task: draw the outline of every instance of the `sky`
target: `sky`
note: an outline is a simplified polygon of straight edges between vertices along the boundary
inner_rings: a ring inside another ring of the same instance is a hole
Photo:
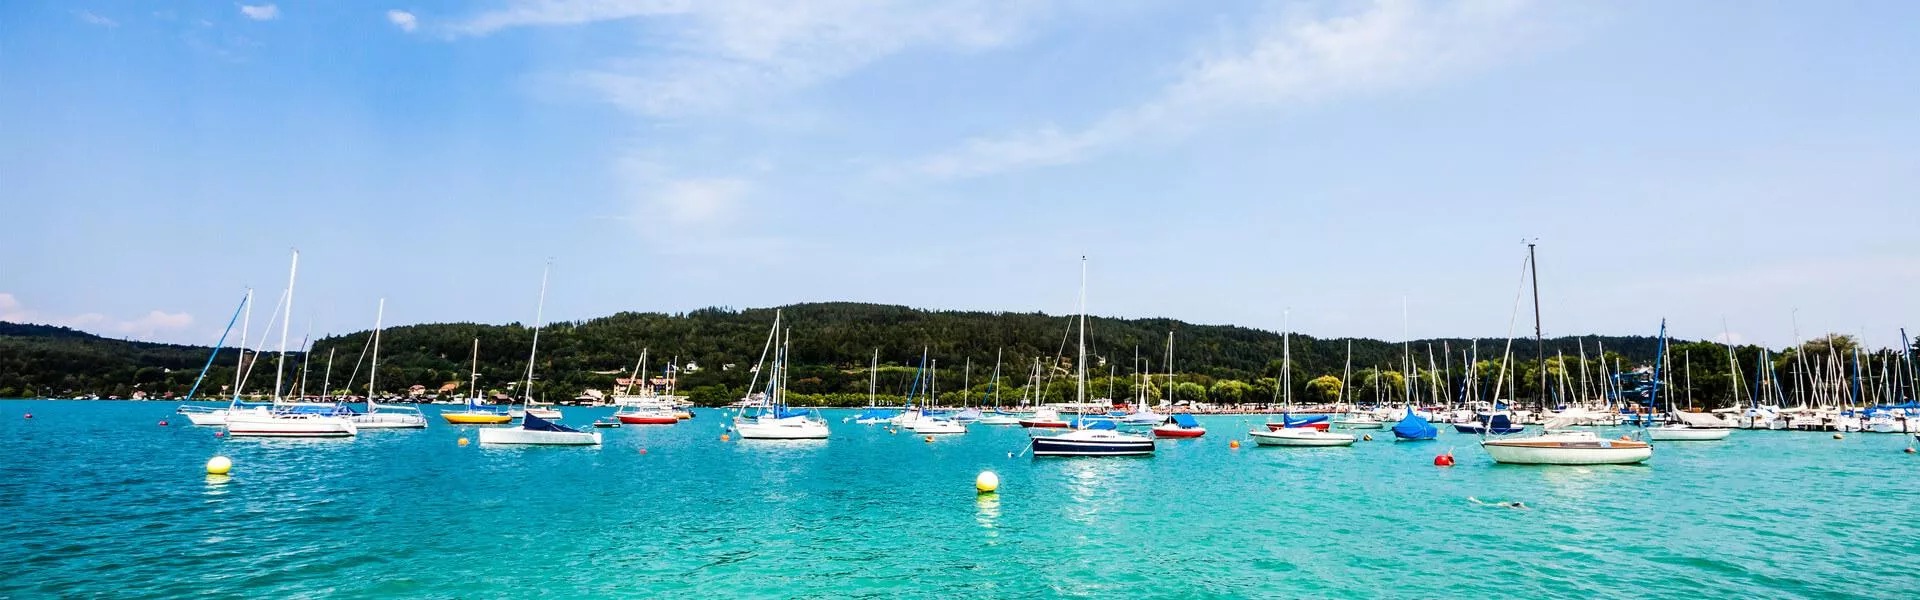
[[[1920,43],[1918,2],[1409,0],[1297,2],[1138,0],[754,1],[520,0],[270,3],[28,0],[0,3],[0,320],[66,325],[114,337],[203,344],[217,340],[245,289],[256,288],[254,339],[286,284],[291,251],[301,252],[292,318],[293,337],[369,329],[383,297],[386,323],[533,321],[544,263],[553,263],[545,320],[849,300],[964,310],[1074,312],[1082,257],[1088,257],[1087,310],[1096,316],[1150,317],[1376,339],[1528,335],[1530,314],[1519,306],[1526,241],[1537,241],[1545,334],[1655,334],[1663,318],[1675,337],[1783,345],[1828,331],[1859,334],[1870,347],[1893,345],[1920,305]]]

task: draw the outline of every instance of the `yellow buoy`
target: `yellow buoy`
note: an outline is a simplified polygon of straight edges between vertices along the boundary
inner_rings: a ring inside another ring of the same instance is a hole
[[[924,436],[924,441],[930,443],[934,440],[933,436]]]
[[[991,493],[996,492],[999,484],[999,479],[996,474],[990,471],[982,471],[976,478],[976,489],[979,494]]]
[[[1837,433],[1836,433],[1832,436],[1834,440],[1839,440],[1844,439],[1844,438],[1843,434]]]
[[[226,475],[231,471],[232,463],[229,458],[222,456],[215,456],[206,463],[206,473],[212,475]]]
[[[1370,434],[1366,434],[1362,437],[1363,441],[1372,441],[1373,439]]]
[[[462,437],[457,439],[457,445],[462,447],[466,446],[470,443],[469,439],[465,437]]]
[[[1240,447],[1240,442],[1237,440],[1231,440],[1229,444],[1230,448],[1236,449]]]

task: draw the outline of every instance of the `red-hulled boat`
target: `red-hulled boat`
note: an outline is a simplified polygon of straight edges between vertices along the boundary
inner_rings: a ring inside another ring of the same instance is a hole
[[[1189,414],[1174,414],[1167,423],[1152,428],[1153,435],[1158,438],[1195,438],[1203,436],[1207,431]]]
[[[1069,422],[1060,419],[1057,411],[1043,408],[1036,410],[1033,417],[1019,420],[1018,424],[1024,428],[1069,428]]]
[[[635,412],[633,413],[621,413],[615,415],[619,421],[624,424],[647,425],[670,425],[679,423],[679,419],[673,413],[653,412]]]

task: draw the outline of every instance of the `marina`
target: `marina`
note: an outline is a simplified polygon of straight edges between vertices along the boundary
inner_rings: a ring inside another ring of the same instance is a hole
[[[822,410],[835,425],[829,440],[721,440],[723,414],[707,408],[682,427],[607,429],[603,446],[582,448],[459,445],[481,428],[439,425],[440,405],[421,408],[437,424],[424,431],[364,431],[355,440],[222,439],[209,428],[153,425],[171,409],[159,403],[25,400],[0,402],[0,451],[33,457],[0,482],[0,496],[27,518],[0,523],[0,570],[31,575],[0,578],[0,596],[85,595],[172,597],[218,589],[240,596],[291,596],[322,589],[338,595],[493,596],[498,586],[533,579],[550,595],[593,596],[624,590],[746,597],[1162,595],[1137,591],[1175,576],[1212,596],[1263,596],[1279,577],[1319,597],[1551,597],[1565,594],[1785,598],[1902,598],[1920,587],[1919,525],[1911,518],[1911,436],[1739,430],[1720,443],[1660,445],[1658,456],[1638,466],[1544,467],[1498,465],[1474,449],[1476,437],[1443,431],[1433,443],[1395,443],[1378,437],[1343,448],[1229,448],[1259,421],[1247,416],[1199,416],[1206,438],[1161,441],[1153,458],[1010,459],[1029,439],[1020,427],[984,428],[930,442],[875,426],[840,425],[856,410]],[[230,480],[201,475],[202,463],[215,454],[232,458]],[[982,470],[998,474],[998,494],[978,495],[971,484]],[[581,424],[613,413],[607,407],[568,410],[569,419]],[[1452,468],[1432,467],[1433,456],[1452,448],[1460,462]],[[1468,500],[1523,501],[1526,511],[1482,506]],[[539,515],[539,527],[521,527],[514,515]]]

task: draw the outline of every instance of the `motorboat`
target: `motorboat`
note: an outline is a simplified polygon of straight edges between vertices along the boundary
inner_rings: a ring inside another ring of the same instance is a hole
[[[1017,424],[1024,428],[1068,428],[1068,423],[1061,418],[1057,410],[1043,407],[1035,410],[1031,416],[1017,420]]]
[[[1334,446],[1350,446],[1358,439],[1351,434],[1324,431],[1308,427],[1253,430],[1248,433],[1258,445],[1271,446],[1321,447]]]
[[[951,434],[963,434],[968,431],[965,423],[946,417],[933,417],[918,419],[911,428],[914,433],[926,435]]]
[[[1726,439],[1731,434],[1731,429],[1725,428],[1702,428],[1694,427],[1684,423],[1673,423],[1665,425],[1647,428],[1648,439],[1652,441],[1709,441]]]
[[[1180,413],[1171,415],[1167,422],[1152,428],[1153,435],[1157,438],[1195,438],[1204,436],[1207,430],[1190,414]]]
[[[597,446],[602,444],[602,434],[597,431],[584,431],[546,420],[536,414],[530,414],[522,420],[521,426],[509,428],[490,428],[480,429],[478,435],[480,444],[511,445],[542,445]]]

